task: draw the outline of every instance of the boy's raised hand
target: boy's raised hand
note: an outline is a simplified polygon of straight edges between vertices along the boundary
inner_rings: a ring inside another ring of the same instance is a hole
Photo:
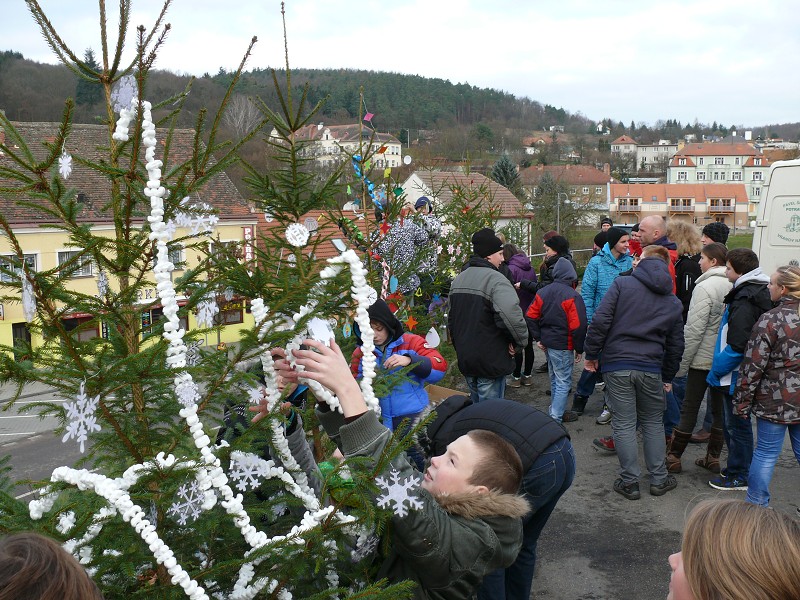
[[[406,355],[402,355],[394,354],[387,359],[384,363],[384,367],[388,369],[392,369],[398,367],[404,367],[410,365],[412,361],[410,357]]]

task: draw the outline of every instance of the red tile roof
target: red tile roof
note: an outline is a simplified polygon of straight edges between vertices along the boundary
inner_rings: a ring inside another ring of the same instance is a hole
[[[679,156],[679,154],[675,154],[670,161],[669,166],[674,167],[695,167],[696,165],[692,157],[688,156]],[[680,164],[679,158],[685,160],[685,164]]]
[[[424,193],[432,195],[440,202],[446,204],[452,200],[454,188],[463,187],[485,192],[484,199],[498,205],[500,210],[499,218],[512,219],[518,218],[524,211],[521,204],[514,194],[505,187],[481,174],[473,172],[468,175],[460,172],[428,171],[415,171],[411,177],[416,176],[420,179],[425,187]],[[409,179],[402,185],[405,189],[409,184]]]
[[[706,142],[687,144],[677,152],[675,156],[757,156],[761,154],[750,143],[742,142],[729,143],[725,142],[721,143],[711,143]]]
[[[73,160],[71,176],[64,182],[66,188],[85,196],[78,222],[105,223],[112,221],[112,212],[105,207],[109,200],[110,182],[104,175]],[[207,203],[215,208],[221,221],[230,220],[255,220],[248,203],[241,195],[225,173],[221,172],[214,176],[196,193],[192,195],[192,200]],[[94,162],[98,162],[108,157],[108,128],[102,125],[74,124],[64,146],[67,152]],[[58,222],[57,218],[48,216],[32,207],[20,205],[20,200],[33,203],[39,202],[33,197],[21,197],[9,194],[0,194],[0,211],[9,222],[15,225],[35,225]],[[55,140],[60,123],[26,123],[20,122],[13,125],[38,160],[45,157],[48,152],[42,142]],[[191,157],[195,132],[191,130],[176,130],[172,138],[168,164],[162,168],[163,173]],[[0,178],[0,186],[19,187],[17,182]],[[17,166],[7,157],[0,157],[0,165],[7,167]],[[159,138],[159,150],[163,149],[164,139],[163,133]],[[135,220],[144,220],[144,213],[135,216]]]
[[[610,193],[612,201],[623,198],[639,198],[643,204],[651,202],[664,203],[673,198],[693,198],[697,201],[703,202],[710,198],[732,198],[739,204],[748,204],[748,197],[744,184],[612,184]]]
[[[551,166],[535,165],[521,171],[520,176],[524,184],[533,185],[537,184],[542,177],[546,174],[551,175],[556,182],[561,182],[573,185],[604,185],[617,182],[614,178],[604,172],[590,166],[584,165],[555,165]]]
[[[613,145],[634,144],[636,145],[638,143],[631,137],[626,135],[622,135],[610,143]]]

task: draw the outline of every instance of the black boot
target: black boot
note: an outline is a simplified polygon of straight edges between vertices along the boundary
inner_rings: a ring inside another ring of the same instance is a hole
[[[575,395],[573,400],[572,411],[578,415],[582,415],[589,398],[586,396]]]

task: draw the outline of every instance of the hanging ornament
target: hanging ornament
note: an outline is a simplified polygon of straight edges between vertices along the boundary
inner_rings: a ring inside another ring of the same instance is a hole
[[[37,310],[37,306],[32,284],[23,272],[21,279],[22,285],[22,299],[23,313],[25,318],[28,323],[32,322],[36,316]]]
[[[391,227],[388,223],[384,221],[380,226],[380,232],[384,235],[385,235],[390,231]]]
[[[198,328],[204,329],[214,327],[214,320],[219,311],[216,299],[213,293],[209,293],[197,304],[197,313],[196,318]]]
[[[227,287],[224,291],[224,299],[228,302],[229,302],[233,299],[234,295],[234,291],[232,287]]]
[[[93,398],[89,398],[85,392],[85,382],[81,382],[80,388],[75,402],[71,402],[65,405],[66,419],[68,423],[66,427],[66,432],[62,439],[62,443],[73,438],[79,443],[81,453],[85,452],[85,443],[88,438],[88,434],[94,431],[100,431],[101,428],[96,419],[95,412],[99,404],[99,394]]]
[[[293,269],[296,265],[297,257],[293,254],[289,254],[286,259],[287,265]]]
[[[335,339],[335,335],[329,323],[325,320],[315,317],[308,322],[307,330],[310,338],[328,346],[330,346],[330,342]]]
[[[111,99],[114,111],[118,113],[124,108],[127,108],[138,94],[136,79],[133,75],[126,75],[118,80],[112,88]]]
[[[309,230],[303,225],[299,223],[293,223],[287,227],[285,235],[288,242],[293,246],[298,247],[302,247],[307,244],[310,234]]]
[[[413,315],[410,315],[404,322],[406,326],[409,331],[413,331],[415,328],[419,323],[414,317]]]
[[[269,212],[264,212],[264,218],[267,223],[271,223],[274,219],[273,215]]]
[[[59,172],[63,179],[68,179],[72,171],[72,157],[65,151],[67,150],[62,150],[62,153],[58,160],[59,168]]]
[[[441,341],[440,337],[437,331],[433,326],[427,333],[425,337],[426,343],[426,347],[430,348],[434,348],[438,347]]]
[[[352,333],[352,325],[348,322],[343,325],[342,330],[342,334],[344,338],[348,338],[351,337]]]
[[[310,236],[311,235],[315,234],[318,230],[319,225],[317,220],[313,217],[309,217],[305,219],[303,224],[309,232]]]
[[[367,286],[366,290],[367,306],[371,306],[376,302],[378,298],[378,294],[376,290],[371,286]]]
[[[98,271],[97,282],[98,293],[101,298],[106,296],[109,290],[109,281],[106,273],[104,269],[100,268]]]
[[[392,275],[389,280],[389,291],[390,293],[394,293],[397,289],[398,285],[398,280],[396,276]]]

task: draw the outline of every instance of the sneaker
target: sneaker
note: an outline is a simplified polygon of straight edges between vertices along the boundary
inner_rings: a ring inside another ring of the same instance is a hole
[[[677,487],[677,480],[674,476],[670,474],[666,478],[662,483],[657,485],[652,483],[650,486],[650,494],[653,496],[661,496],[674,489]]]
[[[604,406],[603,410],[596,420],[596,423],[602,425],[610,423],[612,416],[611,412],[608,408]]]
[[[730,478],[721,474],[719,476],[715,477],[708,481],[709,484],[712,488],[723,491],[747,491],[748,489],[747,481],[739,477]]]
[[[592,443],[594,448],[605,452],[612,453],[616,453],[615,445],[614,440],[612,436],[607,437],[595,438]]]
[[[595,391],[603,391],[605,388],[606,383],[602,381],[595,384]]]
[[[532,376],[530,375],[523,375],[521,379],[521,385],[524,386],[531,386],[532,384]]]
[[[579,417],[577,413],[573,411],[569,410],[568,410],[563,413],[562,418],[562,422],[572,422],[577,421]]]
[[[536,374],[537,373],[548,373],[548,363],[546,362],[541,365],[535,369]]]
[[[626,485],[620,477],[613,483],[613,490],[620,494],[629,500],[637,500],[641,498],[639,487],[639,484],[635,482]]]
[[[522,384],[521,379],[517,377],[513,377],[511,381],[508,382],[508,387],[515,388],[520,388]]]

